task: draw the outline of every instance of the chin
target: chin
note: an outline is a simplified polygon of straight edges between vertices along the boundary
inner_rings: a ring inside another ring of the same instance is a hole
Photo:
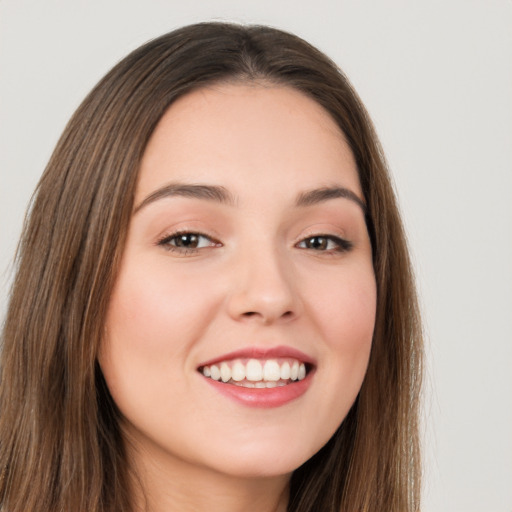
[[[260,478],[273,478],[285,476],[289,476],[306,461],[299,459],[291,460],[287,458],[275,457],[262,457],[255,460],[236,460],[227,462],[217,469],[218,472],[234,477],[251,479]]]
[[[232,443],[230,453],[216,454],[218,471],[233,476],[249,478],[267,478],[289,475],[313,456],[324,444],[311,446],[290,434],[285,438],[273,443],[266,442],[255,442],[248,445]]]

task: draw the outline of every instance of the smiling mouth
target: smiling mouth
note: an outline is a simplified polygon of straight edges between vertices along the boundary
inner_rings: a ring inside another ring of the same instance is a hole
[[[250,359],[235,359],[227,361],[222,361],[215,364],[205,365],[198,368],[198,371],[205,377],[225,384],[229,384],[246,388],[271,388],[287,386],[304,379],[311,369],[310,364],[291,358],[258,359],[252,358]]]

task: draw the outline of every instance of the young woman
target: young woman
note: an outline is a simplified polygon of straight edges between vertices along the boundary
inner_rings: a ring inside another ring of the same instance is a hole
[[[384,159],[367,113],[345,77],[328,58],[299,38],[272,28],[209,23],[186,27],[149,42],[119,63],[92,91],[70,121],[39,184],[20,245],[18,267],[2,338],[0,413],[0,502],[4,511],[158,512],[175,510],[270,511],[411,511],[419,509],[418,395],[421,376],[421,330],[406,243]]]

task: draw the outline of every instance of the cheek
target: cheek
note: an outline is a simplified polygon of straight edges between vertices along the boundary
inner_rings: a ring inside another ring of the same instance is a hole
[[[360,348],[370,345],[372,340],[375,322],[376,308],[376,290],[373,280],[368,280],[363,286],[361,282],[353,284],[353,286],[347,285],[345,290],[338,299],[336,306],[332,311],[333,338],[337,344],[345,345],[352,348],[357,351]]]
[[[123,344],[125,348],[146,353],[148,357],[152,355],[157,360],[165,355],[171,357],[181,352],[197,334],[201,326],[199,322],[189,320],[208,317],[213,312],[212,297],[199,293],[201,283],[199,279],[195,283],[192,275],[182,276],[152,268],[150,272],[141,272],[139,269],[148,267],[141,265],[134,265],[121,273],[111,299],[107,320],[108,338]]]
[[[134,401],[144,396],[157,400],[155,390],[186,385],[181,375],[188,364],[187,355],[189,348],[201,335],[203,324],[197,318],[207,319],[213,308],[210,299],[197,293],[198,282],[172,275],[154,266],[147,272],[148,265],[136,264],[122,268],[111,298],[107,316],[106,333],[99,356],[99,362],[113,397],[120,407],[126,401]]]
[[[185,370],[191,366],[188,350],[201,335],[204,324],[197,319],[206,319],[213,308],[211,298],[198,293],[199,283],[195,283],[191,276],[170,275],[168,269],[162,266],[143,264],[135,259],[122,267],[112,294],[106,320],[106,331],[98,359],[112,397],[128,422],[151,432],[150,425],[162,425],[163,429],[168,428],[166,416],[161,417],[164,404],[179,402],[190,391],[191,383],[188,378],[191,372]],[[172,395],[174,402],[170,399],[169,390],[174,390]]]
[[[321,325],[321,329],[325,334],[325,338],[333,348],[338,346],[348,348],[352,347],[357,350],[359,346],[371,343],[374,328],[376,311],[376,286],[373,269],[371,267],[360,269],[348,270],[341,279],[328,279],[319,287],[320,283],[315,283],[317,289],[322,290],[314,301],[315,315]]]
[[[311,306],[315,311],[312,316],[317,319],[317,327],[322,332],[325,343],[322,349],[325,353],[328,368],[326,373],[330,379],[330,383],[344,390],[348,396],[357,394],[365,375],[372,343],[376,312],[376,285],[372,267],[368,266],[361,269],[356,268],[346,274],[339,280],[325,280],[322,293],[318,293]]]

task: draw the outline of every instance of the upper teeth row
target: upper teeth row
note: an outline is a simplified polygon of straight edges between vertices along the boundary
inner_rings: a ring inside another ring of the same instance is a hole
[[[205,377],[209,377],[215,380],[225,382],[232,380],[236,382],[246,380],[254,382],[260,381],[275,382],[282,380],[301,380],[305,378],[306,374],[306,369],[305,364],[298,361],[285,361],[280,364],[277,360],[271,359],[267,360],[263,363],[256,359],[249,359],[245,364],[240,360],[236,360],[230,365],[226,362],[203,367],[202,372]]]

